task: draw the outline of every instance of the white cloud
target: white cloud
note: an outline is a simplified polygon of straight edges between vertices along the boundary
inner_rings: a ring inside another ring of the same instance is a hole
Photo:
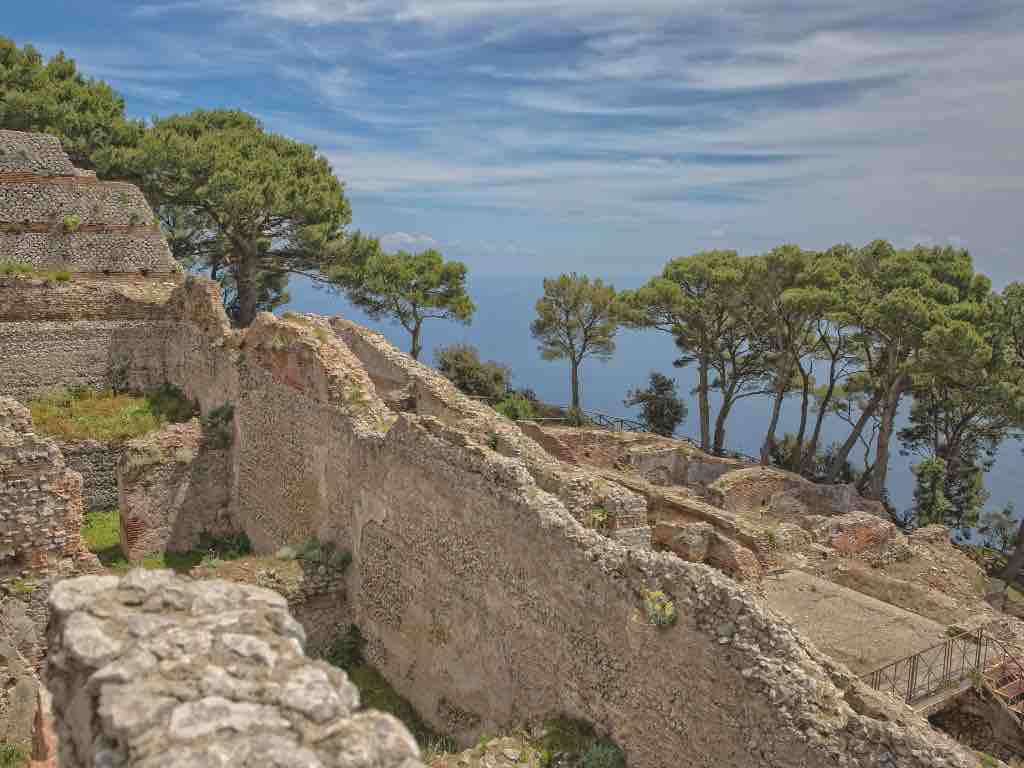
[[[379,237],[381,245],[385,251],[410,250],[425,250],[439,247],[438,241],[426,234],[409,233],[400,231],[387,233]]]

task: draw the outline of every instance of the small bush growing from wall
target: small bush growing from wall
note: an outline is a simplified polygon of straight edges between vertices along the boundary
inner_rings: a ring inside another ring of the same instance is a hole
[[[347,671],[353,667],[364,663],[365,639],[356,624],[350,624],[346,632],[337,637],[331,649],[324,659],[331,664]]]
[[[357,626],[351,624],[346,631],[337,638],[331,650],[324,658],[327,662],[346,671],[350,680],[359,691],[361,703],[365,708],[378,710],[392,715],[404,723],[423,750],[430,748],[433,753],[454,752],[457,746],[453,740],[434,731],[426,724],[410,703],[397,692],[376,668],[366,663],[364,654],[365,640]]]
[[[7,277],[21,277],[30,275],[33,271],[33,267],[29,264],[11,260],[0,260],[0,276]]]
[[[674,603],[666,593],[660,590],[643,590],[642,595],[645,613],[649,623],[655,626],[662,627],[672,626],[676,623],[678,616]]]
[[[602,741],[592,745],[583,755],[583,768],[625,768],[625,758],[621,750],[613,743],[606,741]]]
[[[233,438],[234,405],[230,403],[224,403],[199,420],[201,424],[210,438],[212,447],[217,448],[226,448],[231,445]]]
[[[77,232],[81,225],[81,218],[76,214],[67,214],[63,220],[63,228],[65,233],[72,233]]]

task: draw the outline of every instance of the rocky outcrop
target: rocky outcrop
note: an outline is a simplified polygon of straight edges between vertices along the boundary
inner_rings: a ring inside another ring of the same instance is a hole
[[[220,581],[188,581],[169,572],[136,570],[121,578],[93,576],[63,581],[51,593],[49,685],[57,724],[60,768],[355,768],[415,768],[419,766],[417,745],[403,725],[389,715],[359,709],[359,693],[340,670],[304,657],[304,630],[289,616],[284,598],[270,590]]]

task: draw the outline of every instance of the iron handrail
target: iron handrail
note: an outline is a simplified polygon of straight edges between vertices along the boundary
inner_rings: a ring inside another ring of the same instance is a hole
[[[901,698],[908,704],[912,704],[953,685],[976,676],[983,680],[988,664],[990,647],[995,646],[1002,653],[1002,657],[1015,665],[1024,681],[1024,667],[1016,656],[1001,641],[980,628],[974,631],[964,632],[909,655],[891,662],[861,677],[874,689],[888,692],[895,698]],[[942,670],[940,674],[935,674],[933,667],[937,660],[941,651]],[[922,659],[926,666],[922,671]],[[966,647],[969,642],[973,649]]]

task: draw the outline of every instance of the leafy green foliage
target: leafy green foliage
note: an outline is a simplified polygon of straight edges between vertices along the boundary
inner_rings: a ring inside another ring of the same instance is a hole
[[[190,114],[156,119],[134,146],[112,148],[96,155],[102,172],[139,183],[166,226],[170,225],[175,256],[190,266],[208,268],[216,275],[228,274],[237,299],[236,321],[242,326],[250,325],[262,303],[278,301],[283,291],[282,277],[295,272],[321,280],[325,271],[348,261],[354,253],[376,248],[375,242],[345,232],[352,216],[342,183],[335,177],[327,160],[312,147],[267,131],[253,116],[235,110],[198,110]]]
[[[511,371],[507,366],[491,361],[481,361],[477,348],[468,344],[453,344],[435,349],[434,356],[437,369],[461,391],[468,395],[494,399],[502,398],[507,392],[511,378]]]
[[[629,407],[641,406],[641,421],[649,431],[666,436],[671,437],[687,415],[687,405],[678,397],[676,381],[658,372],[652,371],[649,375],[649,383],[646,389],[635,388],[630,390],[624,404]]]
[[[75,164],[80,167],[95,168],[94,157],[98,151],[109,147],[131,145],[142,132],[141,122],[126,120],[123,99],[104,82],[87,78],[80,74],[74,61],[60,52],[47,61],[31,44],[20,48],[11,40],[0,36],[0,129],[46,133],[56,135]]]
[[[347,671],[354,667],[365,663],[365,639],[356,624],[350,624],[346,632],[338,636],[325,658],[328,663]]]
[[[29,763],[31,756],[29,750],[25,747],[18,745],[4,743],[0,743],[0,768],[25,768]]]
[[[522,421],[534,418],[534,411],[533,404],[525,397],[522,394],[513,392],[504,397],[499,403],[494,406],[496,411],[512,421]]]
[[[438,734],[426,724],[408,701],[398,693],[376,668],[366,663],[364,651],[366,642],[358,627],[352,624],[339,636],[325,658],[327,662],[346,671],[349,678],[359,691],[362,706],[390,714],[402,721],[412,734],[422,749],[429,748],[435,752],[454,752],[457,746],[452,739]]]
[[[624,755],[617,745],[608,741],[603,741],[593,744],[583,755],[583,768],[626,768],[626,763]]]
[[[648,590],[644,589],[641,595],[646,616],[649,623],[659,627],[666,627],[674,625],[679,617],[673,600],[662,590]]]
[[[616,293],[612,286],[604,284],[601,279],[592,280],[588,276],[571,273],[543,280],[544,294],[535,304],[537,317],[531,324],[531,332],[538,345],[538,349],[545,360],[567,359],[570,363],[572,408],[580,409],[579,366],[585,358],[592,357],[606,361],[614,354],[618,321],[615,309]]]
[[[194,411],[192,405],[174,388],[163,388],[142,396],[115,393],[108,390],[100,391],[85,387],[68,390],[59,390],[37,398],[28,403],[36,429],[40,434],[65,440],[125,441],[157,430],[165,424],[185,421],[192,417]]]
[[[24,277],[32,274],[34,270],[31,264],[9,260],[2,260],[0,263],[0,276],[7,277]]]
[[[978,530],[982,535],[984,546],[1002,553],[1006,553],[1017,544],[1017,537],[1019,522],[1016,518],[1015,505],[1011,500],[1001,509],[988,511],[981,515]]]
[[[392,254],[375,252],[363,261],[340,267],[331,272],[331,277],[345,292],[348,299],[375,319],[387,318],[399,324],[411,335],[410,354],[417,360],[422,350],[421,336],[423,323],[429,319],[451,320],[469,325],[476,308],[466,290],[466,265],[457,261],[446,261],[440,252],[431,249],[419,253],[399,252]]]
[[[233,440],[234,407],[233,403],[224,403],[199,419],[213,447],[220,448],[226,448],[230,446]]]
[[[650,328],[671,334],[680,354],[673,364],[680,367],[696,363],[698,382],[695,392],[698,400],[701,448],[719,453],[724,451],[727,419],[737,400],[762,393],[765,368],[763,356],[751,336],[745,313],[748,303],[750,264],[734,251],[716,250],[670,260],[661,273],[639,289],[621,293],[617,308],[621,321],[632,327]],[[722,400],[712,439],[710,396],[716,390]]]

